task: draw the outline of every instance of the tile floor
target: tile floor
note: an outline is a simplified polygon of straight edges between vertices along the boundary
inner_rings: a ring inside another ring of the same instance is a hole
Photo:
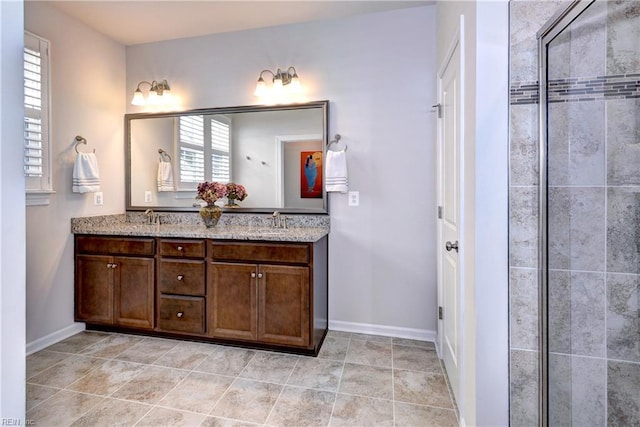
[[[199,343],[128,335],[85,331],[27,357],[27,418],[40,427],[49,426],[246,426],[431,426],[458,426],[454,406],[442,368],[432,343],[395,338],[330,331],[317,358]]]

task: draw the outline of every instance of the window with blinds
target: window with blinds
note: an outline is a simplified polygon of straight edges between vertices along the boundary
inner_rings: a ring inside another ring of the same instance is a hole
[[[52,191],[50,170],[49,117],[49,84],[48,80],[49,56],[49,42],[30,33],[25,33],[24,65],[24,171],[26,178],[26,191],[37,192]]]
[[[179,116],[178,121],[177,132],[179,151],[179,189],[186,190],[194,189],[198,183],[205,181],[216,181],[225,183],[230,181],[230,145],[231,133],[230,120],[223,116],[206,116],[191,115],[187,116]]]

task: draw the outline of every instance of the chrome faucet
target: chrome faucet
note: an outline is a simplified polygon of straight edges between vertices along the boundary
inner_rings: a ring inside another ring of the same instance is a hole
[[[157,216],[152,209],[148,209],[145,211],[145,215],[147,215],[147,224],[152,224],[158,220],[158,218]]]
[[[276,228],[281,228],[281,225],[280,212],[276,210],[272,215],[273,217],[273,227]]]

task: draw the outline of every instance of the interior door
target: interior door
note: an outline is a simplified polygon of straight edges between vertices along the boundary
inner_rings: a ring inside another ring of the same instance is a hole
[[[461,48],[459,40],[455,43],[439,74],[438,88],[440,103],[438,107],[438,157],[439,161],[438,190],[440,205],[438,231],[438,299],[440,306],[438,329],[440,356],[443,360],[455,398],[459,402],[460,389],[461,353],[462,342],[460,297],[461,293],[460,260],[462,249],[459,244],[461,228],[461,208],[462,160],[461,156],[462,134],[462,103]]]

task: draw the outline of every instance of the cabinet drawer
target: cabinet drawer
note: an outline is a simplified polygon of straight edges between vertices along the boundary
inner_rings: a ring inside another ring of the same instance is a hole
[[[154,239],[150,238],[132,238],[110,237],[76,236],[76,248],[77,252],[90,253],[95,253],[119,255],[146,255],[153,256],[155,251]]]
[[[160,292],[185,295],[204,295],[205,289],[205,262],[202,260],[179,260],[161,259],[159,263],[159,275],[158,286]]]
[[[204,297],[170,296],[160,296],[159,319],[159,326],[161,330],[169,331],[184,332],[202,334],[205,330],[205,323],[204,325],[205,314]]]
[[[205,255],[205,240],[188,240],[168,239],[164,239],[159,242],[160,248],[159,252],[161,256],[178,257],[199,257],[203,258]]]
[[[210,252],[213,259],[220,260],[265,262],[309,263],[309,244],[261,243],[230,243],[215,241],[211,241],[211,245]]]

